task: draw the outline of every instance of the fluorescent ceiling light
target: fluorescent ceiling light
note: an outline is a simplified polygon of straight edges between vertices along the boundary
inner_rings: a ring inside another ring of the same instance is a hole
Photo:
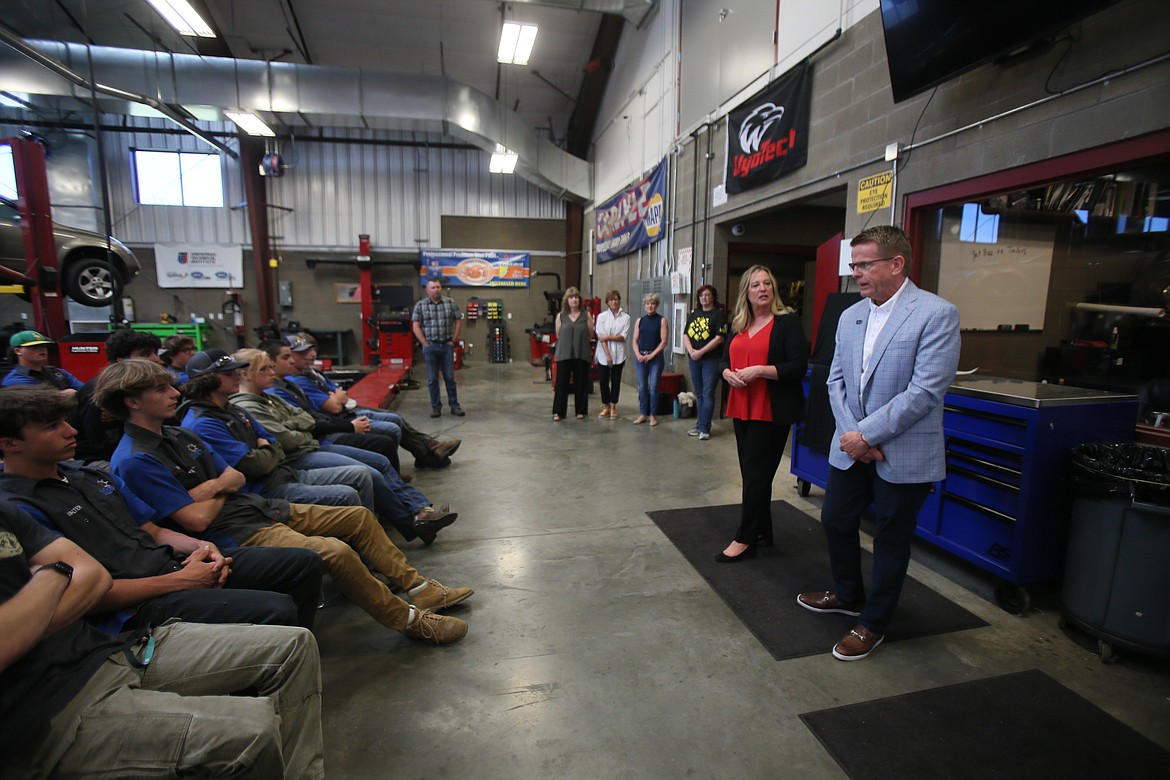
[[[536,25],[505,22],[503,25],[498,53],[498,60],[500,63],[526,65],[530,57],[538,29]]]
[[[497,151],[492,154],[489,163],[489,173],[513,174],[517,164],[518,156],[515,152],[508,150],[501,145],[497,144]]]
[[[215,34],[209,26],[186,0],[146,0],[180,35],[215,38]]]
[[[259,136],[274,137],[275,133],[256,115],[249,112],[229,111],[225,111],[225,115],[245,132],[250,135]]]

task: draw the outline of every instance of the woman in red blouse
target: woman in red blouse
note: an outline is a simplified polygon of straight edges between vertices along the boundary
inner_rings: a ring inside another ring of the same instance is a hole
[[[718,562],[732,563],[754,557],[757,543],[772,544],[771,487],[787,441],[790,426],[803,416],[804,398],[801,382],[806,373],[809,348],[799,319],[779,300],[774,277],[766,267],[757,265],[747,270],[741,279],[731,324],[732,337],[725,355],[722,377],[730,386],[726,415],[733,419],[742,480],[741,523],[733,541],[714,558]]]

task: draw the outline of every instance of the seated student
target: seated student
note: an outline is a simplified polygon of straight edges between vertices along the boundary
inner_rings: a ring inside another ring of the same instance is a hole
[[[101,465],[108,462],[122,435],[122,423],[107,416],[94,404],[92,398],[96,377],[85,383],[77,395],[77,406],[69,418],[69,422],[77,431],[77,447],[74,458],[88,464]],[[158,353],[161,343],[157,335],[150,333],[120,328],[109,335],[105,346],[107,362],[111,364],[125,359],[136,358],[161,362]]]
[[[376,512],[381,520],[396,528],[409,541],[422,534],[433,540],[437,531],[458,519],[447,507],[433,507],[427,503],[412,512],[404,503],[407,496],[389,489],[381,472],[358,461],[338,455],[316,460],[311,456],[291,458],[279,440],[245,410],[229,403],[229,397],[240,389],[239,372],[249,367],[247,363],[236,361],[221,350],[212,349],[194,355],[187,365],[191,380],[183,387],[189,399],[179,410],[184,411],[183,426],[195,432],[226,462],[253,481],[245,490],[297,502],[336,505],[361,505]],[[356,495],[343,494],[340,501],[334,497],[347,487],[356,491]]]
[[[8,359],[17,364],[0,382],[0,386],[6,387],[17,385],[48,385],[71,396],[84,386],[79,380],[67,371],[48,365],[48,345],[56,343],[36,331],[20,331],[9,339]]]
[[[457,516],[445,505],[436,506],[418,489],[407,486],[389,461],[383,456],[374,452],[333,443],[321,444],[312,434],[315,424],[312,415],[267,391],[276,375],[273,360],[264,352],[257,349],[242,349],[232,355],[235,362],[247,365],[239,374],[239,391],[229,397],[230,403],[244,410],[281,444],[290,465],[296,468],[313,468],[362,463],[372,470],[377,498],[379,483],[399,500],[393,504],[379,501],[376,509],[382,519],[396,505],[403,514],[394,525],[403,522],[410,523],[419,537],[429,546],[440,529],[453,522]]]
[[[189,336],[171,335],[162,344],[159,354],[164,366],[180,385],[188,382],[188,376],[185,370],[186,365],[189,360],[196,352],[197,348],[195,340]]]
[[[336,443],[377,453],[386,458],[405,481],[410,481],[410,475],[401,472],[397,439],[371,431],[370,419],[351,414],[331,415],[314,409],[308,398],[300,388],[283,378],[293,371],[291,353],[286,341],[263,341],[260,347],[274,362],[277,374],[270,389],[266,391],[313,416],[314,422],[313,435],[323,443]]]
[[[70,541],[55,535],[12,506],[0,503],[0,539],[4,539],[4,554],[0,556],[0,775],[7,777],[119,777],[229,777],[245,771],[254,778],[324,778],[324,765],[320,710],[320,664],[312,632],[299,627],[173,623],[129,639],[110,636],[79,619],[103,600],[112,581],[100,564]]]
[[[231,406],[226,398],[239,387],[239,370],[245,367],[219,349],[197,353],[187,364],[188,381],[182,388],[185,398],[178,410],[182,426],[194,432],[226,462],[245,476],[247,480],[243,490],[272,498],[282,498],[293,502],[339,506],[361,505],[373,509],[373,478],[360,464],[311,470],[295,469],[285,464],[285,454],[280,444],[246,413]]]
[[[357,417],[371,420],[372,429],[377,432],[376,421],[385,417],[400,429],[400,437],[395,437],[402,447],[413,454],[417,467],[443,468],[450,464],[450,458],[461,444],[461,440],[440,441],[415,429],[400,415],[379,411],[368,411],[358,415],[356,410],[348,410],[349,398],[338,386],[311,366],[316,356],[316,346],[303,338],[295,337],[290,340],[288,362],[282,359],[283,352],[273,352],[271,346],[265,349],[277,362],[278,375],[282,381],[274,383],[272,391],[291,403],[318,415],[322,414],[347,419]],[[350,441],[340,441],[345,444],[354,444]]]
[[[178,394],[164,369],[148,361],[130,360],[108,367],[99,378],[94,398],[104,410],[125,420],[125,435],[112,460],[112,467],[134,493],[152,505],[156,512],[192,535],[229,545],[309,548],[319,553],[342,592],[380,623],[411,638],[445,644],[461,640],[468,628],[463,621],[433,612],[461,602],[473,594],[470,588],[449,588],[416,572],[366,508],[291,504],[242,492],[245,476],[229,466],[192,431],[163,424],[174,412]],[[405,591],[410,603],[394,595],[388,586],[371,573],[371,568]]]
[[[74,401],[47,387],[0,388],[0,449],[5,465],[0,477],[0,499],[16,504],[52,532],[63,535],[95,557],[115,578],[111,589],[96,606],[90,620],[108,633],[157,626],[174,617],[188,622],[249,623],[313,627],[324,566],[319,556],[311,551],[282,548],[237,548],[220,551],[214,544],[156,525],[157,513],[126,489],[120,478],[105,471],[61,463],[74,457],[75,430],[65,419]]]

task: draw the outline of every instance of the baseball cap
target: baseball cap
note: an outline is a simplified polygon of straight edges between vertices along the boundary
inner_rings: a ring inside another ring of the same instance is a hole
[[[21,331],[11,336],[9,342],[9,346],[13,348],[35,346],[52,344],[56,343],[39,332],[33,331]]]
[[[250,362],[240,362],[236,361],[222,349],[213,348],[194,354],[186,365],[185,370],[189,377],[193,378],[213,373],[221,373],[234,371],[249,366]]]
[[[286,336],[286,340],[292,352],[303,352],[316,347],[313,343],[302,337],[293,335]]]

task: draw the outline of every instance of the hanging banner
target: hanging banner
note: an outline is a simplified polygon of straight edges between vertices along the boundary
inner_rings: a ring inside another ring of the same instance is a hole
[[[596,210],[595,237],[598,263],[604,263],[656,242],[665,236],[665,198],[666,164],[664,159],[647,177],[620,194],[600,205]]]
[[[486,251],[448,251],[420,250],[420,284],[424,287],[430,278],[440,278],[444,286],[503,287],[529,287],[530,257],[529,253]]]
[[[154,247],[158,285],[163,288],[243,288],[243,251],[241,245],[168,243],[157,243]]]
[[[807,59],[728,115],[725,184],[727,194],[739,193],[768,183],[788,172],[804,166],[807,162],[810,107],[809,63]]]

